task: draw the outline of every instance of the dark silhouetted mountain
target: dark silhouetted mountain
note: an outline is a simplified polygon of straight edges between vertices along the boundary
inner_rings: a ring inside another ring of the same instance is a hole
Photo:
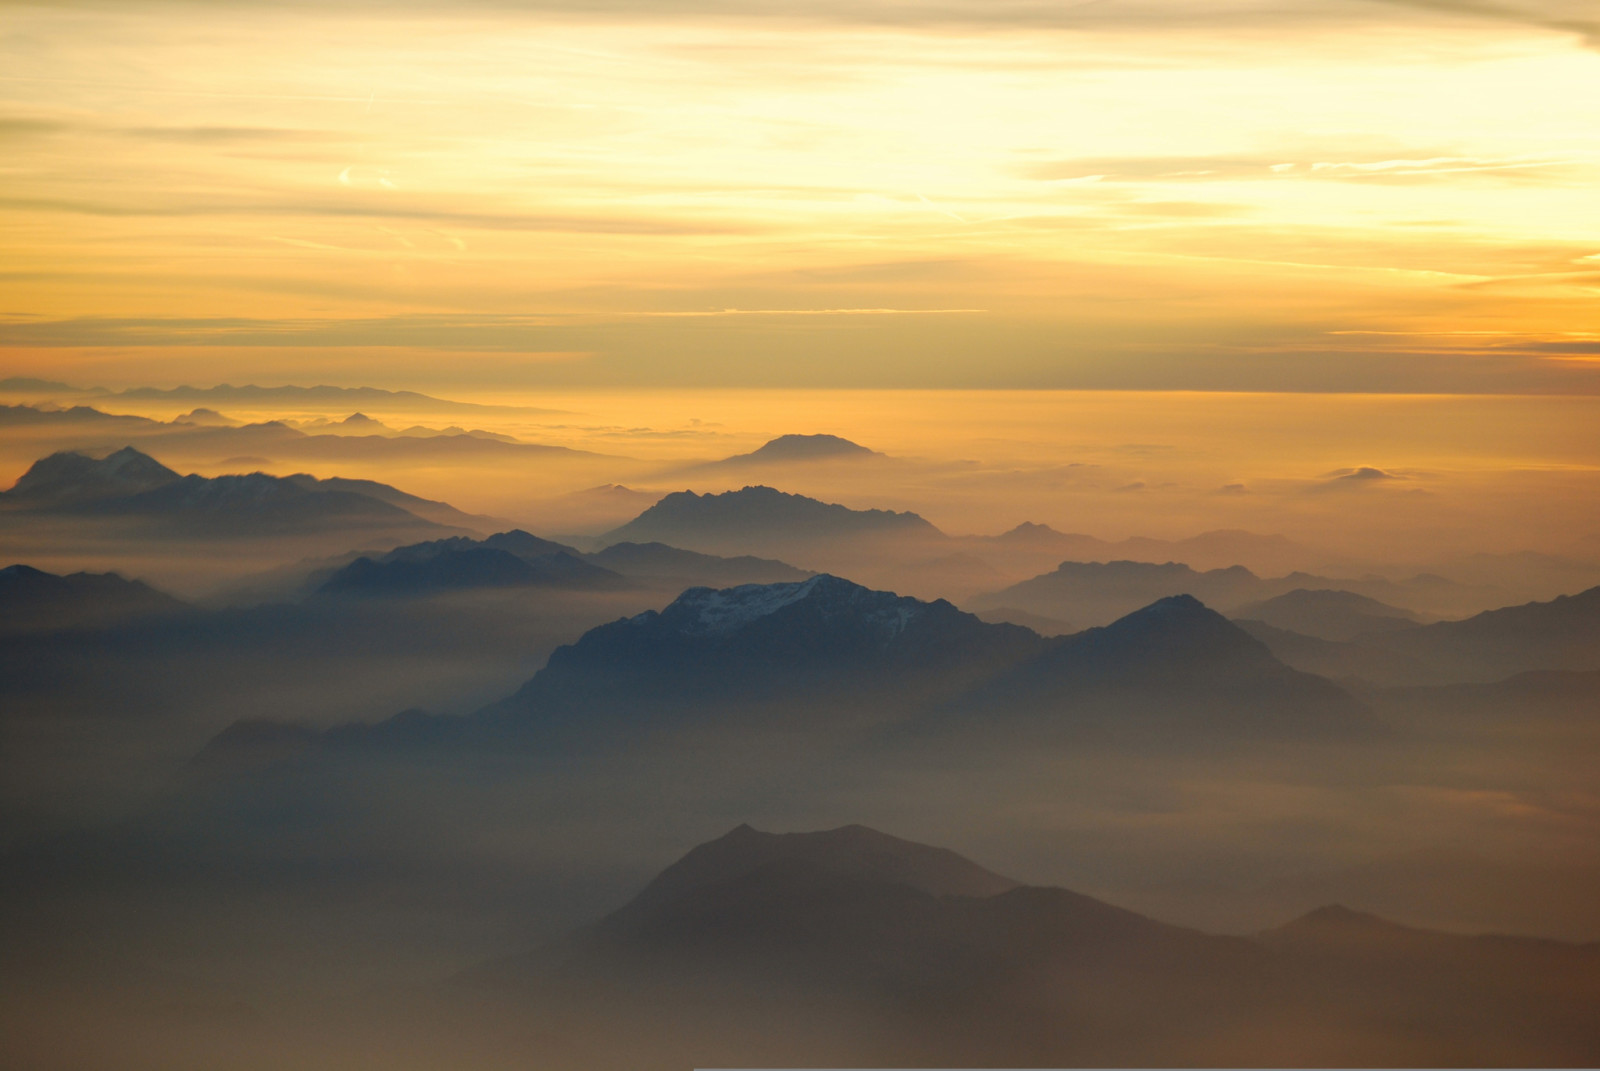
[[[0,380],[0,390],[21,393],[65,393],[76,392],[77,389],[68,384],[31,377],[8,377]]]
[[[441,526],[372,495],[329,486],[308,476],[278,477],[260,473],[213,477],[181,476],[136,449],[125,447],[100,460],[72,452],[58,453],[36,462],[11,490],[0,496],[0,504],[17,511],[89,518],[125,518],[135,520],[159,533],[176,537],[264,536],[348,529],[436,529]],[[385,497],[410,498],[392,488],[375,485]]]
[[[1123,560],[1158,563],[1180,562],[1199,570],[1219,568],[1247,561],[1257,570],[1293,570],[1314,556],[1307,548],[1280,535],[1264,535],[1236,529],[1211,530],[1179,541],[1136,536],[1115,542],[1083,534],[1059,532],[1047,525],[1025,522],[1000,535],[975,539],[1015,551],[1037,554],[1057,561],[1108,562]]]
[[[1158,598],[1186,593],[1236,616],[1235,607],[1257,604],[1300,589],[1354,593],[1398,607],[1437,607],[1473,602],[1490,594],[1486,591],[1457,584],[1442,577],[1420,575],[1398,583],[1382,577],[1332,578],[1299,572],[1266,579],[1238,565],[1201,572],[1179,562],[1109,561],[1064,561],[1053,571],[969,600],[974,610],[1007,605],[1076,622],[1102,625]]]
[[[468,514],[445,503],[421,498],[377,481],[339,477],[319,478],[304,474],[295,474],[284,478],[312,490],[350,492],[388,503],[437,524],[480,531],[499,526],[503,523],[492,517]],[[551,543],[552,550],[573,550],[571,548]]]
[[[1350,694],[1324,678],[1292,669],[1274,657],[1266,646],[1193,597],[1182,595],[1165,598],[1105,626],[1052,640],[1038,656],[993,680],[943,713],[970,731],[997,720],[1028,718],[1044,732],[1155,733],[1177,741],[1249,739],[1370,732],[1376,727],[1368,710]]]
[[[4,497],[7,503],[32,508],[49,508],[125,498],[171,485],[183,479],[179,474],[131,447],[123,447],[100,460],[75,452],[59,452],[35,462]]]
[[[827,434],[787,434],[771,440],[756,450],[695,467],[699,469],[732,468],[814,461],[880,459],[883,455],[844,438]]]
[[[0,634],[7,634],[116,624],[139,618],[174,614],[187,608],[185,604],[136,580],[128,580],[114,573],[96,574],[81,572],[60,576],[19,564],[0,569]]]
[[[629,1024],[580,1038],[583,1066],[1063,1066],[1584,1064],[1600,1052],[1593,1012],[1600,1001],[1600,948],[1518,938],[1466,937],[1411,929],[1337,908],[1325,908],[1256,939],[1213,936],[1166,924],[1068,890],[1016,885],[956,856],[856,827],[784,839],[742,827],[671,866],[630,904],[557,946],[485,966],[460,978],[455,992],[467,1000],[488,998],[512,1016]],[[628,1043],[630,1036],[650,1039],[643,1052]]]
[[[1276,627],[1323,639],[1342,642],[1351,640],[1367,633],[1386,632],[1413,627],[1421,622],[1416,614],[1349,591],[1297,589],[1274,598],[1237,607],[1228,615],[1237,620],[1258,620]]]
[[[714,551],[725,548],[750,550],[768,546],[797,547],[812,543],[880,537],[911,537],[935,541],[943,538],[938,529],[915,513],[878,510],[855,510],[762,486],[750,486],[738,491],[700,495],[690,490],[669,494],[627,524],[602,536],[605,542],[661,542],[690,549]]]
[[[425,594],[438,591],[483,588],[541,587],[586,590],[612,590],[628,586],[628,581],[616,573],[581,559],[572,549],[518,530],[497,534],[481,541],[459,537],[400,547],[376,559],[363,555],[337,571],[316,589],[322,594],[395,595]]]
[[[1488,611],[1462,621],[1447,621],[1361,641],[1364,646],[1377,646],[1429,664],[1438,684],[1454,681],[1491,681],[1529,670],[1600,670],[1600,586],[1575,595]]]
[[[991,872],[949,850],[910,842],[858,825],[820,832],[777,834],[760,832],[743,824],[722,837],[699,846],[660,873],[625,909],[625,916],[636,919],[723,882],[738,879],[774,862],[809,864],[862,879],[902,884],[932,896],[992,896],[1017,887],[1019,883]]]
[[[1017,626],[987,624],[943,601],[929,603],[869,589],[827,574],[796,582],[686,591],[660,612],[651,611],[590,630],[574,644],[556,649],[546,666],[515,695],[485,714],[508,727],[557,727],[581,733],[643,732],[684,721],[735,716],[753,724],[779,713],[822,730],[825,718],[846,726],[859,719],[880,720],[903,714],[909,705],[991,674],[1041,648],[1041,637]]]
[[[779,561],[748,556],[722,557],[684,550],[659,543],[625,543],[615,543],[598,552],[584,556],[587,560],[626,576],[649,582],[657,586],[679,591],[691,587],[728,587],[746,584],[764,584],[803,580],[812,574]]]
[[[1165,596],[1188,594],[1210,604],[1226,606],[1260,595],[1263,583],[1255,574],[1240,566],[1200,573],[1183,564],[1116,561],[1106,563],[1062,561],[1056,570],[969,601],[975,609],[1010,606],[1047,616],[1092,623],[1107,623]]]
[[[1492,682],[1531,670],[1600,671],[1600,587],[1579,594],[1485,612],[1464,620],[1439,622],[1396,631],[1367,633],[1348,643],[1336,643],[1247,621],[1240,624],[1270,646],[1284,661],[1322,675],[1359,677],[1377,685],[1436,685]]]
[[[199,426],[235,426],[241,423],[212,409],[202,407],[198,407],[173,419],[173,424],[189,424]]]

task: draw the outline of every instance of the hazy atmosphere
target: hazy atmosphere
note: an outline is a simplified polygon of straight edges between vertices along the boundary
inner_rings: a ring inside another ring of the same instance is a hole
[[[1600,1053],[1600,229],[1600,15],[1587,0],[1146,0],[804,3],[746,0],[302,4],[0,1],[0,1063],[28,1071],[779,1067],[1594,1066]]]

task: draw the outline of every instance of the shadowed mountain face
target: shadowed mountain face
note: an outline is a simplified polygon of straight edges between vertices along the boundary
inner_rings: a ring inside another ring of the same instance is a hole
[[[701,495],[689,490],[668,495],[627,524],[601,537],[607,542],[662,542],[690,549],[714,552],[731,548],[741,552],[768,547],[802,547],[809,543],[892,537],[913,537],[925,540],[942,540],[941,532],[915,513],[878,510],[855,510],[762,486],[751,486],[738,491]]]
[[[0,635],[81,627],[99,627],[149,616],[169,615],[185,609],[184,604],[136,580],[131,582],[115,574],[74,573],[62,577],[23,565],[13,565],[0,570]]]
[[[1600,948],[1512,938],[1474,938],[1410,929],[1337,908],[1324,909],[1255,940],[1212,936],[1162,923],[1067,890],[1017,885],[952,854],[857,827],[780,837],[741,827],[670,866],[631,903],[553,950],[491,964],[465,977],[460,991],[556,1022],[599,1011],[643,1027],[651,1048],[631,1054],[621,1035],[565,1038],[598,1067],[642,1059],[642,1066],[704,1065],[1075,1066],[1574,1063],[1600,1053],[1600,1031],[1590,1014],[1600,996]]]

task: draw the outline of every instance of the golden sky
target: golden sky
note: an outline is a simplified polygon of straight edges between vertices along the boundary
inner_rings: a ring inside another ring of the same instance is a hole
[[[0,3],[0,371],[114,385],[235,380],[364,383],[443,390],[603,386],[859,386],[1600,393],[1600,16],[1591,0],[1182,0],[605,3],[21,4]]]

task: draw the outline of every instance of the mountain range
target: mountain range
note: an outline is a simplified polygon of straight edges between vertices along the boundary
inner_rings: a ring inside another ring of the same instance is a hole
[[[84,572],[57,575],[19,564],[0,569],[0,635],[73,628],[100,627],[142,618],[171,615],[185,610],[187,605],[139,581],[126,579],[114,573],[98,574]]]
[[[1394,629],[1372,628],[1343,643],[1244,619],[1239,625],[1262,641],[1284,662],[1329,677],[1355,677],[1379,685],[1434,685],[1491,682],[1529,671],[1600,671],[1600,586],[1570,596],[1487,611],[1469,618]]]
[[[751,557],[725,558],[683,550],[660,543],[619,543],[589,555],[562,543],[536,537],[522,530],[510,530],[478,540],[463,536],[402,546],[382,555],[362,555],[333,570],[313,570],[309,581],[322,594],[426,594],[444,590],[531,587],[556,587],[597,591],[643,588],[677,593],[691,587],[801,580],[812,574],[777,561]]]
[[[966,734],[994,739],[1019,734],[1055,742],[1088,736],[1165,747],[1207,742],[1296,739],[1367,734],[1374,728],[1365,707],[1330,681],[1286,667],[1251,637],[1189,596],[1164,599],[1109,626],[1048,640],[1019,625],[988,623],[941,600],[928,602],[877,591],[825,574],[796,582],[686,591],[666,607],[601,625],[552,653],[545,667],[507,698],[462,719],[413,714],[374,725],[331,729],[324,740],[336,747],[469,746],[632,750],[711,725],[742,733],[797,732],[855,747],[881,737],[891,747]]]
[[[212,477],[182,476],[132,447],[125,447],[98,459],[75,452],[56,453],[36,462],[9,491],[0,492],[0,510],[13,513],[83,518],[123,518],[135,520],[162,534],[193,536],[245,536],[338,529],[437,529],[442,527],[394,503],[412,498],[386,485],[371,484],[368,492],[349,489],[365,481],[337,481],[330,485],[307,475],[276,477],[261,473]],[[427,507],[446,512],[444,504],[426,503]]]
[[[1313,617],[1325,619],[1329,627],[1346,628],[1355,604],[1348,602],[1334,614],[1339,595],[1294,595],[1285,602],[1266,603],[1295,592],[1343,592],[1369,599],[1360,611],[1371,616],[1408,616],[1419,620],[1416,610],[1475,602],[1488,594],[1439,577],[1421,576],[1400,583],[1382,577],[1332,578],[1299,572],[1265,579],[1239,564],[1201,572],[1182,562],[1114,561],[1062,561],[1051,571],[968,600],[974,610],[1007,607],[1086,624],[1103,624],[1155,599],[1178,594],[1190,594],[1239,618],[1265,612],[1281,620],[1294,620],[1302,625]],[[1371,621],[1373,628],[1383,630],[1393,627],[1393,621]],[[1346,624],[1332,625],[1334,615]]]
[[[628,523],[601,536],[601,542],[659,542],[707,553],[757,554],[787,557],[797,554],[863,546],[944,541],[943,533],[917,514],[874,509],[856,510],[763,486],[749,486],[737,491],[702,495],[689,490],[668,494]]]
[[[458,1007],[495,1007],[536,1021],[583,1066],[1282,1066],[1571,1065],[1600,1055],[1600,947],[1507,937],[1472,937],[1414,929],[1339,907],[1326,907],[1257,937],[1221,937],[1163,923],[1066,889],[1031,886],[997,875],[955,854],[855,826],[804,834],[767,834],[742,825],[668,867],[631,902],[562,943],[467,971],[452,986]],[[603,1018],[631,1029],[586,1034],[581,1023]]]

